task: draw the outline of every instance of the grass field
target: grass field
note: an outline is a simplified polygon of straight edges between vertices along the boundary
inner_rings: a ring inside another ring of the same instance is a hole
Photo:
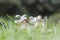
[[[21,30],[20,27],[17,26],[14,22],[14,21],[13,21],[14,19],[11,17],[10,16],[7,17],[9,18],[7,21],[6,18],[3,17],[0,17],[0,23],[2,24],[0,25],[0,40],[60,40],[60,24],[57,24],[51,21],[51,20],[48,20],[46,25],[44,29],[43,26],[40,25],[35,28],[35,27],[31,28],[32,26],[31,25],[28,25],[25,29]],[[44,31],[42,31],[42,28]],[[8,21],[8,20],[10,20]],[[13,20],[12,19],[13,19]]]

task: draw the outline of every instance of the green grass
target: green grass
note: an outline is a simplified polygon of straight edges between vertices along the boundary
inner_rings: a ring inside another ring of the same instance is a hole
[[[44,31],[41,31],[43,29],[43,26],[40,25],[38,26],[36,28],[34,27],[32,29],[30,29],[31,25],[28,25],[25,29],[22,30],[14,23],[14,21],[13,21],[14,19],[7,15],[9,20],[9,21],[5,19],[4,17],[0,17],[0,22],[1,22],[1,25],[0,25],[0,40],[60,40],[60,25],[59,24],[57,24],[51,21],[51,20],[48,20],[47,24],[46,24],[47,26],[45,26]],[[49,32],[49,28],[51,31]],[[13,20],[12,20],[13,19]]]

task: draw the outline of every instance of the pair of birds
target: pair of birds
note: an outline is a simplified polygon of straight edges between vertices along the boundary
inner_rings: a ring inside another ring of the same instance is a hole
[[[45,21],[47,20],[47,15],[43,20],[41,15],[36,16],[38,17],[34,17],[32,16],[28,17],[25,15],[19,16],[21,15],[16,15],[15,17],[19,19],[15,20],[15,22],[19,27],[21,25],[30,23],[34,25],[34,26],[38,26],[38,24],[41,25],[39,24],[44,25],[45,25]]]

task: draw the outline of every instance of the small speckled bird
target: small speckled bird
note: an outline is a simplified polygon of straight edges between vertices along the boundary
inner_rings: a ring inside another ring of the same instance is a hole
[[[15,22],[17,25],[18,26],[23,26],[21,25],[26,26],[28,21],[27,19],[27,16],[25,15],[20,16],[20,15],[15,16],[18,17],[16,18],[21,17],[17,20],[15,20]]]

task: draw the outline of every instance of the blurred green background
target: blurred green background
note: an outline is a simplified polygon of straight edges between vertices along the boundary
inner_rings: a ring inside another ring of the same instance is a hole
[[[29,15],[32,14],[32,15],[37,15],[38,13],[37,12],[35,13],[35,10],[34,13],[30,13],[29,10],[26,8],[27,5],[30,5],[36,2],[37,0],[0,0],[0,4],[2,3],[11,3],[11,5],[10,6],[12,6],[12,5],[16,4],[16,6],[18,6],[17,9],[15,9],[15,10],[18,10],[18,11],[16,11],[15,15],[17,13],[19,13],[19,14],[26,14]],[[60,0],[38,0],[40,3],[36,5],[37,6],[37,9],[38,11],[42,11],[43,12],[44,9],[48,9],[49,11],[53,11],[55,15],[56,14],[55,16],[57,16],[58,14],[60,15],[59,13],[60,13]],[[5,11],[5,9],[7,9],[8,11],[9,7],[6,5],[6,8],[5,7],[3,7],[2,8],[0,7],[0,16],[2,14],[4,15],[4,13],[9,13],[10,11],[7,12],[4,12]],[[13,14],[11,10],[11,14]],[[53,13],[49,13],[49,14],[53,14]],[[11,9],[14,10],[14,9],[13,9],[10,7]],[[52,17],[54,17],[51,15]],[[25,4],[22,4],[25,3]],[[1,12],[2,9],[2,12]],[[26,5],[24,6],[24,5]],[[1,5],[0,6],[1,6]],[[7,7],[8,7],[8,8]],[[36,9],[35,9],[36,10]],[[14,11],[13,11],[14,12]],[[4,12],[4,13],[3,13]],[[35,13],[35,14],[34,13]],[[45,15],[45,14],[44,14]]]

